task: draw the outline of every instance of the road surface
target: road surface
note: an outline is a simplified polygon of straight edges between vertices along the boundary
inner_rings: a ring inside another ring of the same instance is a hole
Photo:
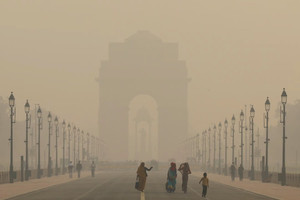
[[[15,197],[9,200],[86,200],[156,200],[179,200],[186,199],[188,200],[205,199],[201,197],[201,186],[198,184],[199,178],[192,176],[189,177],[189,185],[187,194],[184,194],[181,190],[181,176],[179,172],[177,182],[177,188],[175,193],[167,193],[164,187],[166,180],[166,172],[162,172],[152,171],[148,173],[148,177],[144,194],[134,189],[135,179],[135,171],[129,172],[119,172],[104,172],[97,174],[95,178],[89,177],[76,180],[63,184],[54,186]],[[214,182],[210,179],[210,187],[208,190],[207,200],[252,200],[256,199],[263,200],[270,200],[271,198],[252,193]]]

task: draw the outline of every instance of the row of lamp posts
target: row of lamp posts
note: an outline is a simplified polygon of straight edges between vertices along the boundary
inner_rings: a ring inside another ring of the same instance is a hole
[[[287,95],[284,87],[281,95],[281,99],[282,107],[280,107],[280,121],[283,125],[283,134],[282,157],[282,161],[281,184],[286,186],[285,146],[285,141],[287,138],[285,133],[286,115],[286,111]],[[205,166],[211,167],[211,128],[202,132],[202,146],[202,161],[202,165]],[[269,121],[270,101],[268,97],[265,103],[265,109],[266,113],[264,116],[264,127],[266,130],[266,136],[265,145],[266,143],[264,178],[268,178],[269,176],[268,154],[269,134]],[[252,104],[250,111],[250,115],[249,122],[250,120],[251,142],[250,141],[251,148],[251,164],[250,179],[253,180],[255,179],[254,161],[254,124],[255,110]],[[240,147],[241,152],[240,163],[243,168],[243,152],[244,148],[243,137],[243,132],[245,116],[242,109],[240,113],[239,130],[241,137]],[[235,163],[235,124],[236,120],[234,114],[231,119],[231,131],[232,143],[231,147],[232,151],[232,163]],[[224,122],[225,156],[225,175],[227,175],[227,169],[228,171],[227,162],[227,151],[228,147],[227,142],[227,134],[228,122],[226,118]],[[216,170],[216,138],[217,128],[214,124],[213,131],[213,165],[212,167],[215,172]],[[221,132],[222,126],[221,121],[218,125],[219,151],[218,169],[218,173],[221,174]],[[208,160],[206,160],[206,140],[208,134]]]
[[[15,98],[12,91],[9,98],[10,114],[10,119],[11,123],[10,136],[9,140],[10,142],[10,160],[9,177],[10,183],[13,183],[16,177],[16,173],[13,166],[13,125],[16,121],[16,117]],[[29,180],[30,172],[28,165],[29,158],[28,153],[28,131],[30,127],[31,122],[30,109],[30,105],[27,99],[24,108],[26,116],[26,120],[25,121],[26,125],[25,148],[25,180]],[[38,149],[37,162],[37,178],[41,178],[42,172],[41,173],[40,154],[40,135],[42,127],[42,111],[39,105],[37,112],[38,126],[38,132],[37,145]],[[47,118],[49,123],[48,142],[48,171],[47,175],[49,178],[52,174],[51,157],[51,148],[50,150],[51,145],[52,125],[52,116],[50,111]],[[73,127],[74,141],[74,162],[80,160],[79,156],[80,150],[80,128],[76,129],[76,126]],[[59,126],[59,122],[56,116],[54,120],[55,130],[55,175],[58,175],[58,148]],[[63,165],[62,174],[66,173],[65,172],[65,150],[66,122],[64,121],[62,122],[63,132],[63,152],[62,167]],[[71,135],[71,126],[69,123],[67,127],[68,129],[68,160],[70,161],[71,157],[70,153],[71,151],[70,147],[71,147],[70,143]],[[89,152],[90,144],[90,135],[91,134],[87,133],[87,160],[91,159],[90,158]],[[84,133],[82,129],[81,133],[82,141],[82,159],[84,159],[83,153],[84,145]],[[75,148],[76,140],[76,130],[78,134],[78,147],[77,158],[75,157],[76,153],[75,151],[76,147]],[[96,138],[92,136],[92,142]]]

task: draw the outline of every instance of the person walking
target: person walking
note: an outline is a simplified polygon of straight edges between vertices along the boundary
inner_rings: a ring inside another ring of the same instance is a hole
[[[186,162],[187,163],[182,163],[179,168],[178,170],[181,172],[182,176],[182,191],[185,193],[187,193],[188,176],[190,173],[191,175],[191,171],[188,163]]]
[[[232,164],[230,168],[231,176],[232,181],[234,181],[236,172],[236,168],[233,162],[232,163]]]
[[[137,171],[137,177],[139,181],[138,188],[139,191],[143,192],[145,188],[146,181],[148,174],[147,176],[147,171],[152,171],[150,170],[154,167],[151,167],[149,170],[146,166],[145,168],[145,164],[143,161],[138,168]]]
[[[95,177],[95,166],[96,168],[94,161],[92,161],[91,168],[91,173],[92,177]]]
[[[173,162],[172,162],[170,167],[168,171],[167,180],[166,190],[170,193],[175,191],[176,187],[176,183],[177,173],[176,164]]]
[[[73,168],[73,166],[72,161],[70,161],[68,166],[69,178],[72,178]]]
[[[76,166],[76,169],[78,174],[78,178],[80,178],[80,174],[82,169],[82,165],[79,160]]]
[[[241,163],[238,169],[239,177],[240,181],[244,180],[243,179],[244,168],[243,167]]]
[[[209,179],[207,178],[207,174],[206,171],[203,175],[203,176],[200,181],[199,184],[202,182],[202,186],[203,188],[202,193],[202,197],[206,197],[207,193],[207,189],[209,186]]]

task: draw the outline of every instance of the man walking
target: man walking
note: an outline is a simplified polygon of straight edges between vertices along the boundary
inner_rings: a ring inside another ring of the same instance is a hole
[[[68,166],[69,178],[72,178],[73,166],[72,161],[70,161]]]
[[[92,161],[91,168],[91,173],[92,177],[95,177],[95,166],[96,168],[94,161]]]
[[[80,178],[80,174],[82,167],[82,165],[79,160],[76,166],[76,169],[78,174],[78,178]]]
[[[233,162],[232,163],[232,164],[230,168],[231,176],[232,181],[234,181],[236,172],[236,168]]]
[[[238,169],[239,177],[240,181],[244,180],[243,179],[244,167],[243,169],[242,163]]]

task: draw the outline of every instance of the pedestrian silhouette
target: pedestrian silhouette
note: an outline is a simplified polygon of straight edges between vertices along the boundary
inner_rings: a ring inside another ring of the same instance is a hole
[[[178,171],[180,171],[182,175],[182,191],[185,193],[187,193],[188,176],[190,173],[191,175],[191,171],[188,163],[186,162],[187,163],[182,163],[179,168]]]
[[[234,164],[234,162],[232,162],[232,164],[230,168],[231,176],[232,181],[234,181],[236,172],[236,168]]]
[[[203,188],[202,193],[202,197],[206,197],[207,193],[207,189],[209,186],[209,179],[207,178],[207,174],[206,171],[203,175],[203,176],[200,181],[199,184],[202,182],[202,186]]]
[[[78,178],[80,178],[80,174],[82,169],[82,165],[79,160],[76,166],[76,169],[78,174]]]
[[[176,164],[173,162],[172,162],[170,167],[168,171],[167,178],[166,188],[167,192],[169,192],[170,193],[175,191],[176,187],[176,183],[177,173]]]
[[[243,167],[241,163],[238,169],[239,177],[240,181],[244,180],[243,179],[244,168]]]
[[[145,187],[147,175],[147,172],[145,171],[152,171],[150,170],[154,167],[151,167],[149,170],[146,166],[145,168],[145,164],[143,161],[138,168],[137,173],[138,184],[138,188],[137,189],[142,192],[143,192]]]
[[[73,166],[72,161],[70,161],[68,166],[69,178],[72,178],[73,168]]]
[[[94,161],[92,161],[91,168],[91,173],[92,177],[95,177],[95,169],[96,165],[95,165]]]

